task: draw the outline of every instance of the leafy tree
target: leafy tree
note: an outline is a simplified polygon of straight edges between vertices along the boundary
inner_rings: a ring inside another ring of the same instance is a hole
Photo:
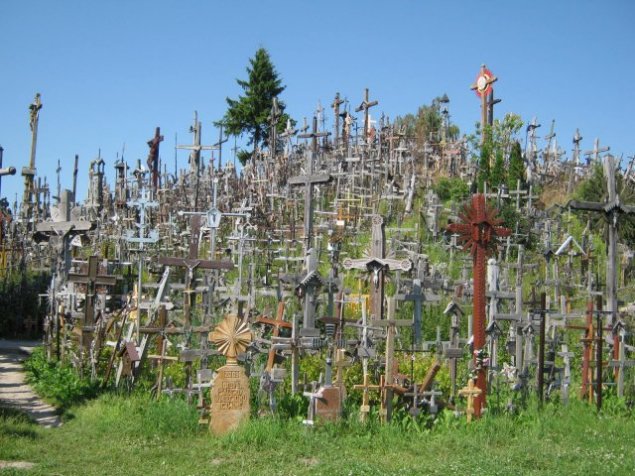
[[[438,133],[441,129],[443,125],[443,120],[441,111],[442,97],[436,97],[430,104],[419,107],[416,114],[409,114],[395,119],[395,126],[399,129],[404,129],[405,133],[410,136],[415,136],[417,144],[421,146],[430,140],[431,133]],[[458,138],[460,131],[456,125],[450,124],[448,128],[448,140],[454,140]]]
[[[519,179],[521,187],[526,186],[525,173],[525,168],[522,155],[521,146],[519,141],[514,141],[510,152],[508,172],[508,181],[507,181],[509,190],[515,190]]]
[[[270,127],[269,115],[270,115],[274,98],[279,96],[285,89],[266,49],[260,48],[256,52],[254,57],[249,60],[250,65],[246,69],[248,76],[247,80],[236,79],[244,94],[235,99],[226,98],[228,108],[223,118],[220,122],[225,126],[227,133],[234,135],[248,134],[250,138],[248,144],[253,146],[253,154],[262,146],[266,146]],[[288,116],[284,113],[285,105],[282,101],[278,100],[280,115],[277,125],[280,131],[284,130]],[[237,154],[243,164],[248,160],[249,156],[244,150]]]

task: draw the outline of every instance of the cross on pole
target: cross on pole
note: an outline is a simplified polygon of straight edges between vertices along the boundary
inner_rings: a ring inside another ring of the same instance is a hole
[[[334,112],[334,132],[335,130],[334,143],[335,149],[337,150],[339,143],[339,136],[340,114],[340,106],[346,102],[340,98],[340,94],[341,93],[337,92],[331,106]]]

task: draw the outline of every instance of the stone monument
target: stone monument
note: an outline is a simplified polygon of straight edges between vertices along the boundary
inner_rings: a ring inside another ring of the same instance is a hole
[[[238,365],[236,358],[238,354],[244,351],[252,340],[252,334],[248,324],[239,319],[237,315],[228,315],[222,323],[209,335],[209,339],[227,359],[226,364],[217,370],[217,375],[214,379],[211,394],[210,429],[213,434],[222,435],[235,429],[244,421],[249,420],[250,410],[250,396],[249,381],[242,367]]]

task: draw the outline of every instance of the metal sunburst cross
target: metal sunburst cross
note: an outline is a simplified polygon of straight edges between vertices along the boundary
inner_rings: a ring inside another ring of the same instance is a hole
[[[235,315],[227,315],[225,319],[218,325],[214,331],[209,334],[209,341],[216,345],[219,352],[226,356],[228,365],[236,364],[238,354],[244,352],[253,339],[252,333],[247,323],[241,320]]]
[[[511,235],[511,230],[501,226],[502,220],[497,217],[497,210],[486,205],[485,196],[481,194],[472,195],[471,203],[466,204],[459,216],[461,222],[450,224],[448,230],[459,235],[458,239],[465,251],[469,251],[473,258],[473,311],[474,355],[485,346],[485,313],[486,265],[487,256],[496,251],[497,237],[505,237]],[[486,369],[476,366],[477,375],[476,386],[483,392],[476,398],[474,410],[475,417],[479,417],[486,400]]]

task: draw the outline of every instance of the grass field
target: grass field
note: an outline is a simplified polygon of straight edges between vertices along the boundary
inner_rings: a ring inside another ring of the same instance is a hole
[[[433,428],[424,430],[416,426],[370,424],[366,426],[351,422],[308,429],[297,421],[268,418],[253,420],[235,433],[221,438],[212,437],[205,428],[198,428],[196,412],[180,400],[153,401],[144,396],[124,396],[106,394],[79,406],[71,407],[66,413],[64,426],[58,429],[43,429],[29,423],[22,415],[3,410],[0,420],[0,460],[33,462],[35,466],[28,470],[4,469],[0,474],[77,475],[296,475],[399,475],[422,474],[499,475],[536,474],[564,475],[585,474],[635,474],[635,424],[628,413],[608,410],[600,416],[588,405],[573,400],[568,407],[547,406],[541,410],[531,409],[514,416],[489,416],[469,426],[450,415],[439,420]]]

